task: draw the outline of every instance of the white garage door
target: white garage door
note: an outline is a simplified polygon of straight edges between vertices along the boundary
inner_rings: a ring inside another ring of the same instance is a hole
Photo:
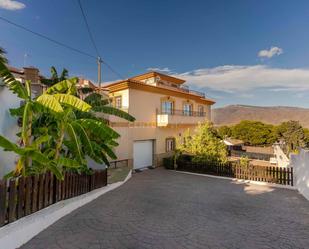
[[[147,167],[153,165],[153,141],[151,140],[146,140],[142,141],[135,141],[133,145],[133,153],[134,169],[138,169]]]

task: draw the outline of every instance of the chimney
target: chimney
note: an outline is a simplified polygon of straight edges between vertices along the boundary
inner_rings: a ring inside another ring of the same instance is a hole
[[[40,83],[39,70],[37,68],[31,67],[26,67],[22,68],[24,69],[24,78],[25,80],[29,80],[33,83],[31,84],[36,84]]]

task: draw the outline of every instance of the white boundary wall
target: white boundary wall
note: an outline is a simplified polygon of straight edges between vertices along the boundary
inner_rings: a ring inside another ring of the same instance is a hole
[[[20,219],[1,228],[0,229],[0,248],[7,249],[14,249],[20,247],[32,238],[52,224],[64,216],[70,213],[76,209],[92,201],[102,195],[122,185],[131,178],[131,170],[130,172],[124,181],[111,184],[107,186],[73,198],[58,202],[46,208],[27,216]]]
[[[294,184],[296,188],[305,198],[309,200],[309,150],[300,149],[300,150],[299,154],[292,154],[290,155],[291,165],[293,167],[294,179]]]

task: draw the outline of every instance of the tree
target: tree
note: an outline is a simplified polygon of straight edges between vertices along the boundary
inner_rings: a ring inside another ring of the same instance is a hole
[[[265,124],[261,122],[257,121],[253,121],[245,120],[237,124],[232,128],[232,137],[243,140],[246,144],[253,145],[269,145],[275,142],[277,138],[274,135],[273,129],[274,129],[273,125]]]
[[[287,153],[294,151],[299,147],[304,147],[305,145],[305,135],[304,130],[298,121],[294,121],[290,121],[281,123],[276,129],[277,135],[280,138],[284,140],[287,146]]]
[[[188,131],[184,136],[184,141],[178,145],[178,149],[184,153],[188,153],[193,155],[193,161],[200,162],[216,162],[225,163],[227,160],[227,152],[226,147],[222,141],[218,136],[217,132],[214,128],[211,123],[207,122],[206,123],[200,124],[198,126],[195,130],[192,136]]]
[[[51,76],[49,79],[41,79],[41,81],[44,85],[48,86],[52,86],[59,82],[63,81],[67,79],[68,79],[68,70],[64,68],[59,76],[57,71],[55,67],[53,66],[50,68]]]
[[[233,136],[232,135],[232,131],[231,127],[224,125],[217,128],[217,130],[218,134],[221,139],[225,139],[225,138]]]

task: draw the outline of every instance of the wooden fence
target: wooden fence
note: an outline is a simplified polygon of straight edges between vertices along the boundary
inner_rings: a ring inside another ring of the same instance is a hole
[[[258,181],[287,185],[293,186],[293,168],[289,167],[288,168],[276,167],[270,167],[251,165],[247,166],[243,166],[237,163],[229,163],[225,164],[213,163],[194,163],[189,161],[179,160],[177,164],[178,165],[177,170],[208,174],[222,176],[230,177],[247,180]]]
[[[66,173],[63,181],[58,180],[53,174],[48,173],[35,176],[21,177],[9,180],[0,180],[0,227],[44,208],[59,201],[74,197],[91,191],[93,190],[107,185],[107,169],[103,170],[97,170],[91,175],[70,173]]]

